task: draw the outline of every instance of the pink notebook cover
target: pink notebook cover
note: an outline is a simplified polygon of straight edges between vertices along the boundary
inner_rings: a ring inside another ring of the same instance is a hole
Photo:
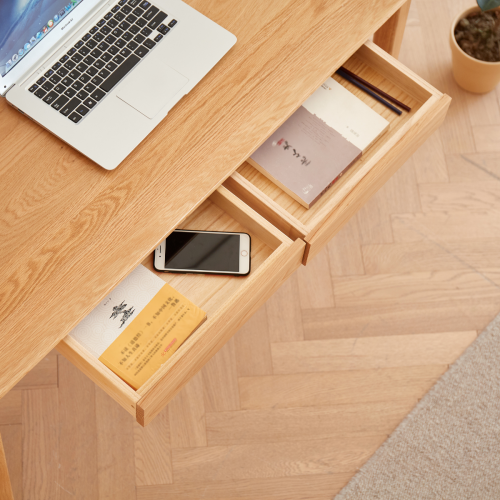
[[[362,151],[344,138],[319,118],[301,106],[261,147],[252,154],[251,158],[252,162],[261,172],[283,188],[293,197],[307,208],[313,205],[326,190],[336,181],[339,176],[361,156]]]

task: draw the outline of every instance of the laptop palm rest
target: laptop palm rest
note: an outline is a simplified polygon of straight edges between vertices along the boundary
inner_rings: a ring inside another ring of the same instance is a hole
[[[120,86],[117,97],[135,109],[148,118],[151,119],[169,103],[182,89],[190,81],[185,77],[166,64],[154,57],[148,57],[132,72]]]

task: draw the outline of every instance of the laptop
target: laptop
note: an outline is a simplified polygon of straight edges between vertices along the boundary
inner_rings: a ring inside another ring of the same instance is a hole
[[[107,170],[115,169],[165,117],[173,106],[197,84],[235,44],[236,37],[180,0],[0,0],[0,93],[14,107]]]

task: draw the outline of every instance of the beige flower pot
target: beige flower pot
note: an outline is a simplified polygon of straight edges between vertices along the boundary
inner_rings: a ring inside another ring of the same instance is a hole
[[[459,21],[464,18],[470,13],[480,11],[480,7],[473,7],[466,10],[456,17],[451,26],[450,41],[452,52],[453,74],[456,81],[460,87],[470,92],[482,94],[492,91],[500,81],[500,62],[487,62],[476,59],[470,56],[463,51],[458,44],[455,38],[454,33],[455,28]]]

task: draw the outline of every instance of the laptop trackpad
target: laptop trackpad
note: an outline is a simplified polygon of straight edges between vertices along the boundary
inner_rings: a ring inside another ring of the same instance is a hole
[[[127,77],[120,87],[117,96],[119,98],[150,119],[151,119],[166,105],[170,102],[183,87],[187,84],[189,80],[169,66],[155,58],[148,57],[138,66],[134,72]]]

